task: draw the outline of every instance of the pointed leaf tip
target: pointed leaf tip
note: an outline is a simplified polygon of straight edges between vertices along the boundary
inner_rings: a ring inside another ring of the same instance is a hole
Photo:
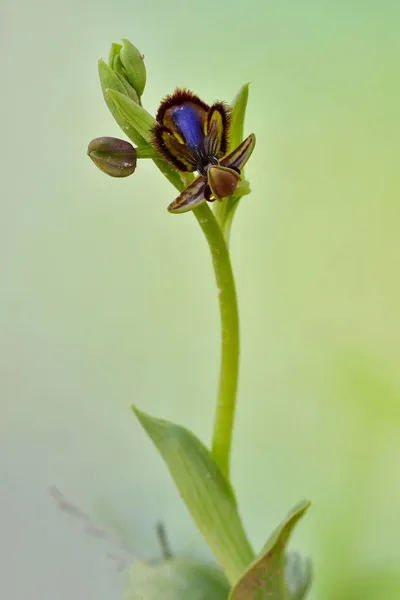
[[[305,500],[293,508],[281,524],[274,530],[260,554],[235,585],[229,597],[229,600],[287,600],[288,596],[287,585],[285,579],[285,549],[289,538],[296,524],[310,506],[309,500]]]

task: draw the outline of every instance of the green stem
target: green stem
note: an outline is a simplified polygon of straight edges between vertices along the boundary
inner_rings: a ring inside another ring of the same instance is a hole
[[[213,213],[207,204],[203,204],[193,211],[202,229],[210,248],[215,274],[219,298],[221,322],[221,366],[212,447],[212,456],[221,469],[225,476],[229,479],[229,466],[238,382],[239,354],[239,328],[238,311],[236,290],[229,252],[223,233]]]

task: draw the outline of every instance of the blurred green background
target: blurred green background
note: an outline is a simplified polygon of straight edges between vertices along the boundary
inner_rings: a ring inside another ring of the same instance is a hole
[[[294,535],[293,546],[314,556],[316,578],[311,598],[329,600],[398,600],[400,593],[400,359],[399,204],[400,8],[397,1],[266,1],[98,1],[2,0],[0,5],[1,83],[0,354],[1,595],[9,600],[90,598],[119,600],[125,579],[106,556],[114,545],[87,537],[78,523],[58,510],[47,489],[53,485],[127,544],[134,556],[149,557],[159,553],[153,529],[156,519],[164,519],[175,551],[208,558],[208,550],[191,522],[160,459],[127,407],[133,401],[147,412],[185,424],[205,441],[210,440],[219,357],[217,297],[207,248],[193,215],[171,216],[165,209],[176,193],[150,162],[142,162],[133,178],[117,181],[100,173],[85,155],[88,140],[101,135],[123,136],[103,103],[97,76],[97,58],[107,58],[111,42],[126,36],[145,53],[148,75],[144,106],[154,112],[162,96],[179,86],[190,87],[206,101],[230,100],[243,82],[252,81],[245,133],[256,132],[258,144],[247,170],[254,194],[243,200],[232,231],[232,254],[240,300],[242,336],[242,365],[232,473],[245,523],[255,547],[260,549],[271,529],[301,497],[310,497],[314,505]]]

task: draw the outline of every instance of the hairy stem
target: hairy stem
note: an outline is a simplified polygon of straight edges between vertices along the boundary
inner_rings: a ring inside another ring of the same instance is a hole
[[[239,356],[239,328],[238,311],[236,290],[229,252],[223,233],[213,213],[207,204],[203,204],[193,211],[202,229],[210,248],[215,274],[219,298],[221,322],[221,366],[212,447],[212,456],[221,469],[225,476],[229,479],[230,456],[234,421],[238,380]]]

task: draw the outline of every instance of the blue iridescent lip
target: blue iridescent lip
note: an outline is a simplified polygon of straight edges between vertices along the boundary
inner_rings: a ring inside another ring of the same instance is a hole
[[[216,103],[210,107],[191,92],[183,89],[178,89],[171,95],[166,97],[161,104],[156,116],[157,124],[153,130],[153,142],[160,154],[176,168],[181,171],[190,172],[197,171],[205,176],[209,165],[216,165],[226,152],[227,148],[230,119],[230,111],[224,103]]]
[[[175,130],[179,132],[183,138],[187,147],[191,148],[194,152],[204,144],[204,120],[203,116],[197,107],[191,102],[187,102],[187,103],[172,107],[170,110],[170,117]]]
[[[216,103],[211,106],[207,105],[190,91],[178,88],[172,95],[166,97],[161,104],[156,116],[157,123],[153,129],[153,145],[162,156],[179,171],[188,172],[198,171],[199,175],[167,208],[171,213],[181,213],[189,211],[205,202],[221,201],[234,193],[240,181],[240,173],[255,147],[255,137],[253,133],[226,157],[230,124],[230,109],[223,103]]]

